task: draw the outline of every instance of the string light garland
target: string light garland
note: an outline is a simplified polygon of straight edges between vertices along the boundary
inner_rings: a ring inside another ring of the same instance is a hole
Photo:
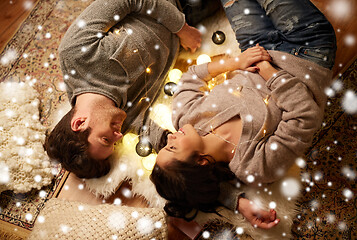
[[[211,133],[221,139],[227,143],[231,144],[234,148],[233,149],[231,152],[232,153],[234,153],[236,149],[238,146],[239,145],[235,144],[232,142],[224,138],[216,133],[212,126],[210,126],[211,130]]]

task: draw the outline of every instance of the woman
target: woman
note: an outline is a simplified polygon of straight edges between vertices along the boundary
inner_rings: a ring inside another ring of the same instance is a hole
[[[158,154],[157,161],[151,177],[160,195],[168,200],[166,209],[169,214],[184,217],[194,208],[205,211],[213,211],[218,203],[218,193],[228,191],[220,189],[220,182],[230,179],[220,165],[226,164],[238,179],[247,184],[271,183],[282,177],[295,161],[310,146],[314,134],[321,126],[326,98],[324,90],[330,83],[336,48],[334,30],[321,12],[309,0],[281,0],[277,1],[249,0],[228,1],[222,0],[222,3],[243,53],[237,57],[190,67],[189,71],[182,76],[180,86],[174,97],[173,104],[173,123],[178,132],[168,135],[167,144]],[[239,210],[243,215],[247,214],[239,205],[243,198],[240,192],[230,194],[236,198],[223,198],[232,209]],[[207,81],[219,74],[229,72],[227,80],[210,91],[207,85]],[[258,218],[247,219],[254,225],[262,219]],[[212,187],[200,188],[201,182]],[[255,212],[247,208],[248,213]],[[203,193],[205,198],[199,198]],[[210,178],[203,177],[210,174]]]

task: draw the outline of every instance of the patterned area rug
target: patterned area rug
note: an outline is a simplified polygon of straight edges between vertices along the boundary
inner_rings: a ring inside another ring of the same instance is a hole
[[[340,77],[333,90],[335,95],[329,99],[323,126],[314,139],[313,145],[306,155],[306,166],[302,172],[302,181],[304,185],[303,197],[299,202],[300,214],[296,216],[293,231],[294,239],[357,239],[356,231],[357,209],[356,198],[357,144],[356,140],[357,122],[357,115],[348,115],[341,107],[341,102],[345,95],[347,90],[357,91],[357,62],[354,62],[350,68]],[[0,66],[0,75],[1,81],[14,81],[18,82],[28,80],[33,81],[35,89],[41,94],[41,121],[46,127],[51,124],[50,115],[59,104],[67,100],[59,66],[57,48],[62,37],[71,23],[92,0],[77,1],[73,0],[41,0],[0,56],[12,56],[10,63]],[[16,195],[10,192],[3,192],[0,197],[0,222],[10,222],[15,235],[18,228],[31,230],[41,207],[46,199],[55,194],[65,173],[61,170],[54,182],[42,191],[33,191],[27,194]],[[243,239],[232,226],[216,222],[211,222],[205,226],[200,239],[205,239],[208,232],[211,239]],[[3,229],[0,223],[0,231]]]
[[[56,101],[52,100],[53,95],[45,92],[50,92],[56,79],[61,79],[58,64],[52,64],[52,61],[56,61],[56,53],[58,45],[58,40],[57,36],[51,36],[47,33],[57,33],[60,27],[61,15],[53,15],[55,7],[59,5],[57,0],[42,0],[37,5],[1,54],[0,75],[1,81],[6,81],[23,82],[27,80],[33,81],[35,89],[42,95],[40,108],[41,114],[41,122],[48,127],[48,114],[52,108],[52,104],[55,104],[62,99],[61,94],[55,96]],[[40,190],[33,190],[24,194],[16,194],[11,191],[5,191],[0,194],[0,239],[24,239],[28,233],[33,227],[38,215],[46,200],[57,194],[62,185],[67,173],[63,170],[57,169],[57,174],[50,185],[44,187]],[[56,23],[53,19],[58,19]],[[50,27],[47,23],[51,23]]]

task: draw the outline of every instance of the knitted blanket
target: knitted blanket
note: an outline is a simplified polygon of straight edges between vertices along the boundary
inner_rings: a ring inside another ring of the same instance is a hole
[[[45,137],[45,128],[40,124],[38,105],[39,105],[38,94],[31,86],[32,82],[21,83],[11,82],[2,82],[0,85],[0,181],[0,192],[7,190],[12,190],[16,193],[22,193],[27,192],[34,188],[38,189],[51,183],[53,176],[51,172],[51,165],[42,145]]]
[[[137,208],[122,206],[118,206],[106,204],[98,205],[89,205],[78,202],[74,202],[57,199],[50,199],[46,204],[44,208],[39,215],[34,228],[28,240],[60,239],[65,240],[71,239],[75,240],[94,239],[98,240],[115,239],[135,240],[144,239],[167,239],[167,230],[166,215],[162,209],[146,208]]]

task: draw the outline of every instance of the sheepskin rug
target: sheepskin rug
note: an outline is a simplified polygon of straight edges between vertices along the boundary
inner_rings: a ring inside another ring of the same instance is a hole
[[[49,159],[42,146],[45,138],[45,127],[40,124],[38,107],[39,105],[38,94],[32,87],[30,82],[22,83],[10,82],[2,82],[0,85],[0,192],[7,190],[12,190],[16,193],[24,193],[34,189],[38,189],[51,183],[53,176]]]
[[[299,169],[295,165],[285,178],[269,186],[263,186],[255,188],[249,187],[243,185],[239,186],[245,192],[248,199],[252,200],[255,204],[264,209],[274,208],[277,212],[278,216],[281,220],[277,227],[269,230],[256,229],[242,217],[239,213],[235,213],[222,208],[219,211],[223,217],[213,214],[200,213],[195,220],[202,225],[211,220],[218,219],[222,221],[226,221],[237,227],[237,232],[249,234],[253,239],[287,239],[291,238],[291,230],[292,220],[296,214],[295,208],[296,200],[300,195],[299,174]],[[165,202],[156,192],[155,188],[149,179],[150,171],[145,168],[145,159],[136,154],[135,147],[139,137],[132,133],[125,135],[122,142],[118,143],[115,153],[110,159],[112,167],[108,174],[98,179],[89,179],[85,180],[86,187],[97,196],[106,198],[113,194],[118,188],[123,180],[130,180],[132,184],[132,194],[136,194],[144,196],[149,202],[151,207],[163,207]],[[196,27],[202,32],[202,47],[194,54],[185,51],[181,51],[177,59],[189,62],[195,61],[199,55],[204,54],[211,56],[223,54],[238,55],[240,52],[235,36],[225,15],[222,10],[212,17],[204,21]],[[171,123],[171,108],[170,110],[171,97],[166,96],[162,91],[161,95],[153,106],[150,116],[154,121],[165,128],[173,130]],[[225,33],[226,39],[223,44],[217,45],[212,42],[212,34],[218,30]],[[59,109],[60,113],[58,117],[65,114],[69,109],[69,104]],[[153,155],[149,157],[155,157],[154,153]]]

